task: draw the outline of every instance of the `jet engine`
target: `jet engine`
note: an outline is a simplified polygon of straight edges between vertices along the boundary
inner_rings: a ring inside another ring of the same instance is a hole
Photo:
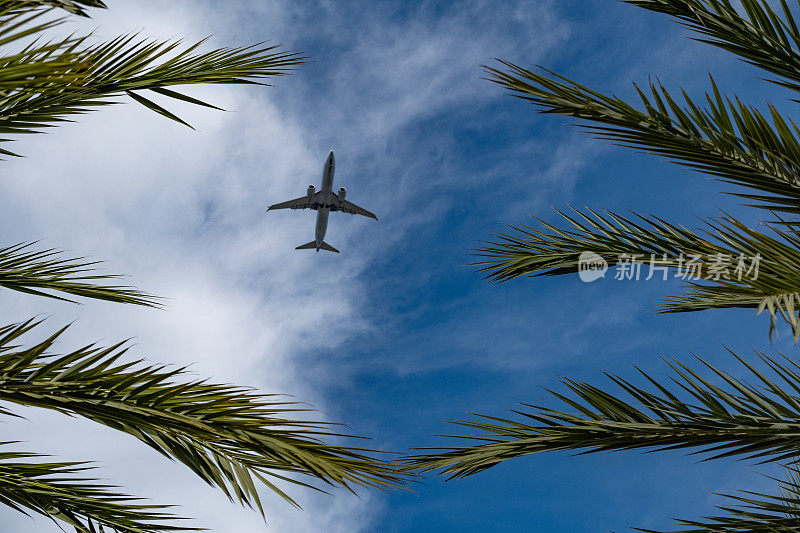
[[[339,200],[345,200],[346,194],[346,189],[342,187],[343,188],[339,188],[338,193]]]
[[[315,190],[315,186],[313,185],[309,185],[307,191],[307,195],[309,199],[313,197]]]

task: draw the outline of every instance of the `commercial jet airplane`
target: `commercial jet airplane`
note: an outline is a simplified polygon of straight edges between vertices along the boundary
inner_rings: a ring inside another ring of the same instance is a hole
[[[332,191],[335,168],[334,152],[331,150],[326,160],[323,170],[321,190],[315,193],[315,185],[309,185],[306,196],[269,206],[267,210],[284,209],[311,209],[317,211],[317,215],[315,231],[315,240],[297,247],[295,249],[316,249],[317,253],[320,249],[340,253],[337,249],[324,242],[328,223],[329,213],[333,211],[338,211],[366,216],[377,220],[376,215],[350,202],[345,200],[346,192],[345,188],[339,188],[338,194]]]

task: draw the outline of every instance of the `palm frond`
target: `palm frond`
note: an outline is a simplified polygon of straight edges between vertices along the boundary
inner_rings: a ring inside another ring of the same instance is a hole
[[[651,388],[640,387],[618,376],[606,374],[628,397],[620,397],[587,383],[566,379],[565,383],[576,398],[549,391],[575,412],[525,404],[528,410],[514,410],[520,420],[481,415],[477,419],[454,421],[456,425],[483,432],[479,435],[460,435],[450,436],[477,444],[462,446],[422,448],[431,452],[410,457],[407,462],[422,471],[438,471],[452,478],[469,476],[509,459],[544,451],[578,450],[582,453],[635,449],[668,450],[698,448],[693,454],[704,453],[708,459],[736,456],[760,460],[764,462],[790,459],[800,453],[800,441],[796,439],[800,426],[800,364],[785,357],[780,360],[758,352],[759,359],[771,372],[771,377],[731,352],[745,367],[755,384],[736,378],[697,358],[713,374],[713,379],[706,378],[688,366],[678,362],[668,363],[675,374],[669,380],[677,386],[675,391],[639,369]]]
[[[800,33],[797,20],[786,0],[779,0],[780,7],[776,9],[766,0],[741,0],[742,12],[729,0],[624,0],[625,2],[648,10],[667,14],[680,20],[682,24],[703,36],[699,41],[710,44],[731,52],[747,62],[780,77],[770,81],[793,90],[800,90]]]
[[[263,84],[264,79],[287,74],[304,59],[297,54],[278,50],[278,46],[262,44],[244,47],[222,48],[205,52],[198,52],[204,41],[185,46],[179,41],[163,41],[139,38],[135,35],[124,35],[104,43],[90,44],[90,37],[70,37],[56,41],[28,44],[21,51],[0,58],[0,135],[8,136],[39,132],[67,121],[69,116],[82,114],[98,107],[119,102],[116,97],[126,95],[151,110],[186,125],[184,121],[149,98],[148,91],[161,97],[219,109],[211,104],[176,91],[170,87],[180,85],[203,84]],[[51,20],[36,22],[42,13],[0,12],[0,46],[24,42],[59,23]],[[0,154],[18,155],[3,148]]]
[[[30,516],[29,511],[56,520],[73,527],[77,533],[95,533],[105,528],[120,533],[162,533],[170,531],[198,531],[198,528],[178,526],[171,522],[182,519],[164,512],[167,507],[140,503],[141,499],[132,497],[118,492],[112,487],[85,475],[92,468],[81,462],[40,462],[42,455],[26,452],[6,450],[10,442],[2,442],[0,452],[0,503]]]
[[[52,249],[38,250],[31,249],[34,243],[21,243],[0,248],[0,287],[30,294],[68,301],[73,301],[53,293],[61,293],[88,298],[153,307],[160,307],[161,299],[130,287],[102,283],[121,277],[117,275],[99,274],[95,269],[99,262],[95,261],[87,261],[81,258],[63,258],[60,252]]]
[[[795,456],[789,464],[783,465],[785,475],[785,479],[778,480],[778,487],[782,496],[787,498],[784,505],[793,509],[785,511],[784,515],[790,517],[800,518],[800,501],[795,497],[800,495],[800,470],[797,465],[800,464],[800,457]]]
[[[28,11],[39,8],[51,9],[52,8],[59,8],[73,14],[85,17],[89,16],[84,7],[101,8],[108,7],[100,0],[0,0],[0,11],[6,11],[23,10]]]
[[[106,4],[100,0],[44,0],[44,3],[59,8],[63,9],[73,14],[84,16],[88,16],[88,14],[82,6],[96,8],[107,8]]]
[[[509,72],[487,67],[491,80],[511,90],[518,97],[536,104],[542,113],[554,113],[599,123],[605,126],[583,126],[602,138],[668,158],[677,163],[714,176],[724,182],[759,190],[759,194],[737,193],[740,197],[756,201],[755,206],[800,214],[800,131],[794,123],[786,120],[770,105],[769,119],[756,109],[722,95],[712,79],[712,93],[705,96],[706,110],[683,92],[685,107],[680,106],[664,87],[651,83],[649,96],[637,86],[644,110],[638,110],[619,98],[606,96],[549,71],[544,75],[503,61]]]
[[[778,480],[781,495],[772,495],[747,491],[734,495],[723,494],[732,504],[718,507],[725,515],[706,517],[704,521],[680,519],[676,521],[682,526],[688,528],[671,532],[673,533],[800,533],[800,486],[791,476],[788,480]],[[654,530],[636,528],[636,530],[646,533],[660,533]],[[796,472],[796,467],[790,467],[792,472]]]
[[[29,321],[0,328],[0,400],[81,416],[134,436],[166,456],[186,465],[206,482],[219,488],[231,499],[261,509],[254,479],[259,480],[290,502],[295,502],[272,482],[279,479],[311,487],[304,479],[349,488],[363,486],[387,489],[400,486],[405,478],[393,464],[373,456],[371,449],[325,443],[322,439],[338,439],[350,436],[334,430],[335,424],[293,418],[312,410],[272,395],[263,395],[246,388],[185,379],[185,369],[143,365],[142,361],[118,362],[128,349],[123,342],[107,348],[90,345],[63,355],[47,353],[63,330],[25,350],[10,343],[36,326],[38,322]],[[220,357],[232,357],[236,354],[220,354]]]
[[[573,216],[555,210],[569,225],[564,229],[537,218],[540,227],[525,226],[515,227],[478,249],[476,255],[485,259],[475,263],[492,280],[503,281],[526,275],[558,275],[579,272],[582,254],[590,252],[604,259],[609,266],[627,263],[670,270],[684,279],[689,290],[685,294],[668,298],[661,308],[661,312],[681,312],[728,308],[752,308],[770,313],[770,335],[781,317],[791,326],[795,341],[800,337],[800,235],[791,226],[771,225],[774,236],[757,231],[728,216],[718,221],[706,220],[706,230],[698,233],[653,216],[635,215],[636,220],[610,212],[600,214],[589,209],[585,212],[573,209]],[[691,262],[691,277],[686,277]]]

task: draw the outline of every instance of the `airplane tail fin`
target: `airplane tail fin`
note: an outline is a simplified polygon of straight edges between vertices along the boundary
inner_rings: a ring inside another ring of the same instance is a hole
[[[310,242],[296,247],[297,250],[308,249],[317,249],[317,250],[321,249],[332,252],[339,253],[339,250],[336,249],[323,241],[318,249],[316,241],[312,241]]]

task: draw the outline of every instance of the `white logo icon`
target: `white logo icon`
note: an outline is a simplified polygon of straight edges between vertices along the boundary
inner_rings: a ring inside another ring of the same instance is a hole
[[[608,265],[605,259],[601,256],[593,252],[585,251],[580,254],[578,264],[578,273],[581,281],[588,283],[604,277],[608,269]]]

